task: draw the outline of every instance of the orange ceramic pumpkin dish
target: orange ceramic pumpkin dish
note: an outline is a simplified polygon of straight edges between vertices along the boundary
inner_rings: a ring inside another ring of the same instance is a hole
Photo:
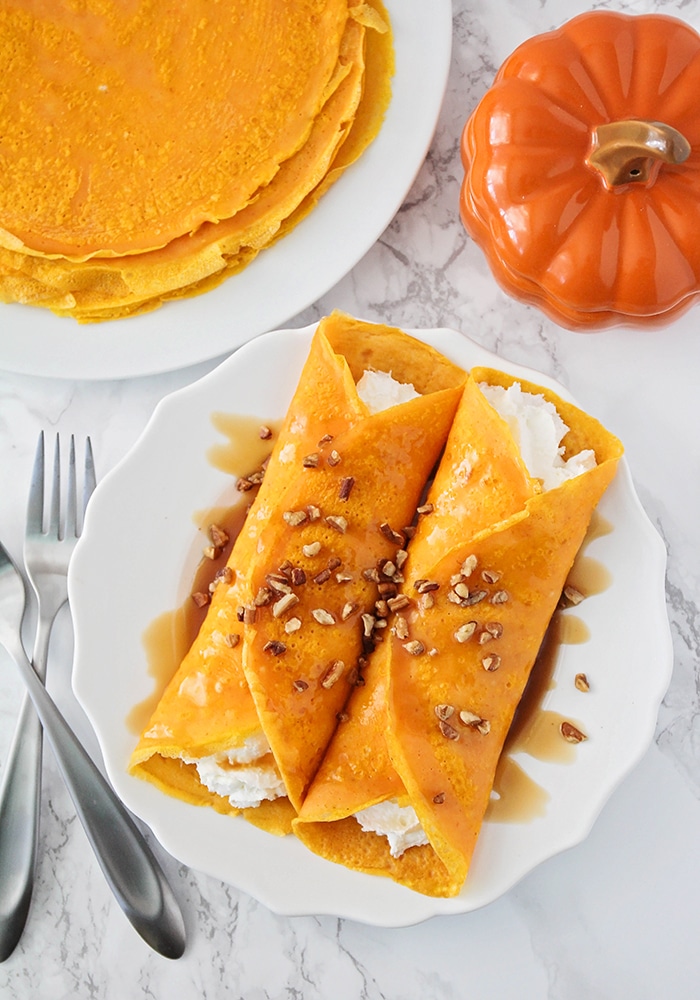
[[[700,248],[696,236],[700,223],[700,119],[697,113],[697,96],[700,91],[700,35],[682,21],[663,15],[631,15],[599,11],[577,16],[557,30],[531,38],[513,52],[470,117],[463,132],[462,153],[465,170],[460,205],[464,226],[483,250],[496,279],[511,296],[536,304],[561,326],[584,330],[624,324],[664,324],[689,306],[700,292]]]

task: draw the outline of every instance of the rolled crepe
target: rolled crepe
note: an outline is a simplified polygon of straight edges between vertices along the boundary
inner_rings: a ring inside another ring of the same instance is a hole
[[[207,803],[224,812],[239,812],[226,795],[207,789],[199,776],[204,762],[239,774],[248,767],[262,769],[262,782],[282,781],[277,797],[243,810],[248,819],[276,833],[288,831],[292,804],[297,810],[317,769],[353,685],[361,680],[362,656],[371,645],[370,621],[382,586],[377,565],[385,566],[405,541],[401,528],[410,523],[428,478],[444,446],[464,384],[465,373],[432,348],[394,328],[366,323],[336,312],[319,324],[298,384],[258,492],[216,588],[200,633],[165,691],[132,756],[130,769],[168,792],[192,802]],[[374,413],[360,397],[356,384],[366,371],[382,372],[412,397]]]
[[[489,799],[500,753],[542,641],[594,509],[613,476],[622,450],[620,442],[594,419],[543,388],[520,381],[520,389],[552,404],[569,429],[563,441],[568,478],[552,486],[528,469],[517,441],[518,431],[490,403],[479,385],[509,388],[515,380],[490,369],[472,369],[441,463],[409,549],[403,584],[388,637],[370,659],[364,688],[355,692],[346,709],[347,721],[339,728],[293,827],[298,837],[316,853],[361,871],[384,875],[430,896],[452,896],[461,892]],[[390,823],[413,816],[414,845],[392,851],[388,836],[372,831],[371,806],[391,805]],[[596,456],[571,469],[588,449]]]

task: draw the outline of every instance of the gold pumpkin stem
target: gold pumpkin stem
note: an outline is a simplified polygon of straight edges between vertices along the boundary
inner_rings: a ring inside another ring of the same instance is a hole
[[[664,123],[643,120],[629,119],[598,125],[592,132],[592,149],[587,159],[588,163],[601,174],[606,186],[611,189],[632,183],[653,184],[663,164],[679,164],[686,160],[691,150],[690,144],[680,132]]]

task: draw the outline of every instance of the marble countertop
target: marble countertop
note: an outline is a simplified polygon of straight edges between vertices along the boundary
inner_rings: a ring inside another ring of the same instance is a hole
[[[454,50],[445,100],[428,157],[395,219],[353,271],[288,326],[304,326],[335,308],[405,327],[452,327],[504,358],[552,375],[622,440],[638,495],[668,548],[666,594],[674,648],[673,675],[648,752],[613,794],[584,843],[541,865],[497,901],[468,915],[441,917],[404,929],[381,929],[331,917],[280,917],[234,888],[186,867],[158,851],[184,910],[189,942],[184,956],[174,963],[151,952],[128,924],[97,867],[50,753],[46,751],[39,870],[27,927],[17,950],[0,968],[2,1000],[147,997],[344,998],[452,998],[464,996],[570,999],[697,997],[700,878],[700,574],[700,466],[699,445],[700,307],[666,329],[642,332],[621,328],[585,336],[559,328],[536,309],[506,298],[459,222],[456,203],[462,174],[458,140],[464,120],[493,79],[496,68],[519,42],[588,8],[576,0],[453,0]],[[181,371],[114,381],[77,381],[0,372],[1,539],[20,558],[27,485],[37,436],[41,428],[92,435],[100,476],[116,464],[136,441],[160,398],[212,370],[215,360]],[[92,754],[99,759],[97,742],[71,691],[72,631],[66,609],[55,624],[48,687]],[[22,695],[12,665],[0,650],[0,775]],[[595,4],[636,13],[659,11],[681,17],[700,29],[699,0]],[[0,315],[0,336],[11,336]]]

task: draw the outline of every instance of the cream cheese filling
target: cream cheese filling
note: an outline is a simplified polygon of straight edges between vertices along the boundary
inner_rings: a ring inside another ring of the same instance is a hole
[[[183,758],[184,762],[196,765],[200,781],[209,791],[228,799],[232,806],[241,809],[259,806],[262,801],[273,800],[286,794],[283,782],[270,751],[269,743],[261,731],[247,739],[242,746],[220,753],[196,759]]]
[[[363,831],[370,832],[385,836],[389,843],[391,857],[399,857],[410,847],[423,845],[429,842],[413,807],[409,805],[399,806],[397,799],[389,799],[361,810],[354,814]]]
[[[555,406],[541,395],[523,391],[520,383],[515,382],[507,388],[480,383],[479,387],[488,401],[506,422],[520,450],[521,455],[531,477],[541,480],[545,491],[555,488],[565,481],[595,467],[596,463],[595,453],[591,450],[584,450],[565,460],[562,441],[569,429],[562,419]]]

